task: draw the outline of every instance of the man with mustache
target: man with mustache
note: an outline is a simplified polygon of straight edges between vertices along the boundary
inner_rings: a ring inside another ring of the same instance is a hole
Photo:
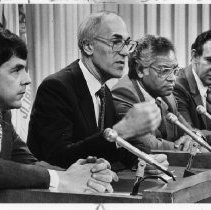
[[[111,93],[105,82],[112,78],[119,78],[122,76],[126,58],[135,48],[136,44],[130,37],[125,23],[120,16],[109,12],[101,12],[92,14],[81,23],[78,30],[78,45],[81,52],[81,59],[75,61],[60,71],[46,78],[42,83],[38,89],[35,101],[33,106],[29,125],[28,146],[35,156],[48,162],[65,168],[75,161],[79,158],[83,158],[89,155],[106,158],[112,164],[122,162],[126,167],[130,167],[138,159],[122,148],[119,148],[115,143],[109,142],[104,138],[103,133],[104,129],[113,127],[122,138],[128,139],[132,136],[145,133],[156,129],[160,122],[160,112],[158,107],[154,103],[148,102],[134,106],[127,116],[127,119],[117,124],[115,108],[114,109]],[[162,156],[163,157],[161,162],[166,163],[166,157]],[[160,163],[160,158],[156,156],[155,157]],[[134,120],[138,122],[135,125]]]
[[[172,93],[176,78],[179,69],[173,44],[167,39],[163,37],[158,37],[151,35],[147,35],[137,41],[137,46],[134,52],[131,53],[129,57],[129,73],[121,79],[114,87],[112,91],[115,106],[120,119],[132,107],[134,103],[149,101],[154,101],[155,103],[157,97],[161,97],[159,101],[157,101],[161,109],[162,121],[160,126],[154,133],[150,133],[144,136],[133,139],[133,144],[140,147],[146,146],[152,149],[168,150],[177,149],[185,151],[190,149],[192,144],[191,138],[183,133],[177,126],[168,122],[165,117],[168,112],[172,112],[180,117],[179,113],[177,112],[177,108],[174,97]]]
[[[26,44],[16,35],[5,29],[0,28],[0,109],[0,189],[35,188],[42,188],[56,190],[63,192],[76,192],[80,193],[89,192],[112,192],[113,190],[110,184],[113,179],[117,180],[116,174],[110,170],[110,165],[106,160],[89,157],[86,159],[80,159],[66,170],[48,164],[44,162],[39,162],[31,153],[24,142],[20,138],[15,131],[11,122],[11,113],[10,109],[16,109],[20,108],[22,104],[21,100],[25,92],[26,86],[32,82],[26,69],[27,51]]]
[[[194,127],[202,131],[207,138],[208,141],[211,142],[211,132],[210,134],[211,126],[211,121],[204,116],[196,112],[196,107],[201,104],[206,110],[211,115],[210,103],[211,103],[210,99],[211,75],[211,30],[207,31],[202,33],[198,35],[191,48],[191,64],[181,72],[176,81],[174,92],[174,94],[177,100],[178,106],[178,110],[189,123]]]

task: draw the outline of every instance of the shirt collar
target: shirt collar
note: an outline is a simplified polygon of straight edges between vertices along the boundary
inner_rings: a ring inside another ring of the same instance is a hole
[[[88,88],[90,92],[91,96],[94,96],[95,94],[101,87],[102,86],[100,82],[90,73],[81,60],[80,59],[79,64],[80,68],[87,83]]]
[[[145,101],[155,101],[155,99],[142,87],[141,82],[141,81],[136,80],[138,81],[138,85],[143,94],[143,95],[145,99]]]
[[[206,85],[205,87],[201,80],[196,73],[194,67],[192,67],[192,71],[195,79],[196,81],[197,86],[201,96],[204,97],[206,97],[207,92],[206,94],[208,88]]]

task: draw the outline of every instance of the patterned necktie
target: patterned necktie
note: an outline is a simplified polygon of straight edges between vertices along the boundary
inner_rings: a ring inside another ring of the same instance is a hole
[[[207,91],[206,104],[206,108],[208,113],[211,114],[211,87],[208,87]]]
[[[0,153],[1,151],[2,139],[3,135],[2,122],[2,114],[0,110]]]
[[[160,137],[165,139],[167,137],[166,126],[167,122],[166,121],[166,116],[165,118],[167,110],[165,110],[164,103],[164,101],[159,97],[156,98],[156,103],[160,109],[161,113],[161,116],[162,118],[160,126],[158,127],[158,131],[159,130],[161,135]]]
[[[100,107],[100,109],[98,121],[98,127],[101,132],[104,130],[104,125],[105,111],[106,95],[106,89],[104,84],[96,93],[97,96],[99,96],[101,104]]]

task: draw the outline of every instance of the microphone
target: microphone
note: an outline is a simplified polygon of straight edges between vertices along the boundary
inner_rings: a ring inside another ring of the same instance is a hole
[[[194,141],[195,141],[199,144],[204,147],[209,151],[211,152],[211,148],[209,144],[206,143],[208,142],[205,142],[202,138],[197,135],[192,131],[185,126],[178,120],[177,115],[176,117],[173,113],[169,113],[166,115],[166,119],[170,122],[178,126],[179,127],[190,136],[192,137]]]
[[[155,160],[149,155],[141,151],[137,148],[133,146],[129,143],[123,139],[119,136],[118,135],[116,131],[110,128],[108,128],[104,130],[104,138],[110,142],[115,142],[120,146],[124,148],[132,153],[141,159],[145,161],[149,164],[154,166],[169,176],[173,178],[174,181],[175,179],[175,178],[172,173],[167,170],[167,168],[162,165]]]
[[[161,97],[157,97],[155,101],[158,107],[162,110],[162,107],[161,106],[162,100],[168,105],[168,108],[167,113],[175,112],[175,111],[172,105],[167,97],[162,97],[162,98],[161,100]],[[177,111],[178,117],[180,122],[188,128],[191,129],[191,126],[190,125],[181,114],[178,113],[178,111]]]
[[[211,120],[211,116],[206,110],[204,106],[200,105],[199,104],[196,108],[196,110],[199,114],[204,115],[210,120]]]

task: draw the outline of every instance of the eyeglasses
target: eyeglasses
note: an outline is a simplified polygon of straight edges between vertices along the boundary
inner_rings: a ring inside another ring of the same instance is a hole
[[[180,67],[161,67],[163,66],[159,67],[156,67],[152,65],[148,67],[151,68],[157,72],[158,76],[158,77],[167,79],[169,76],[173,74],[173,75],[177,76],[178,74],[181,69]]]
[[[98,36],[93,39],[103,42],[102,43],[109,45],[107,46],[111,46],[113,51],[116,52],[120,52],[124,47],[125,46],[126,46],[129,53],[133,52],[134,51],[136,46],[137,46],[137,42],[133,41],[128,39],[128,40],[117,39],[113,40],[103,38],[103,37]]]

